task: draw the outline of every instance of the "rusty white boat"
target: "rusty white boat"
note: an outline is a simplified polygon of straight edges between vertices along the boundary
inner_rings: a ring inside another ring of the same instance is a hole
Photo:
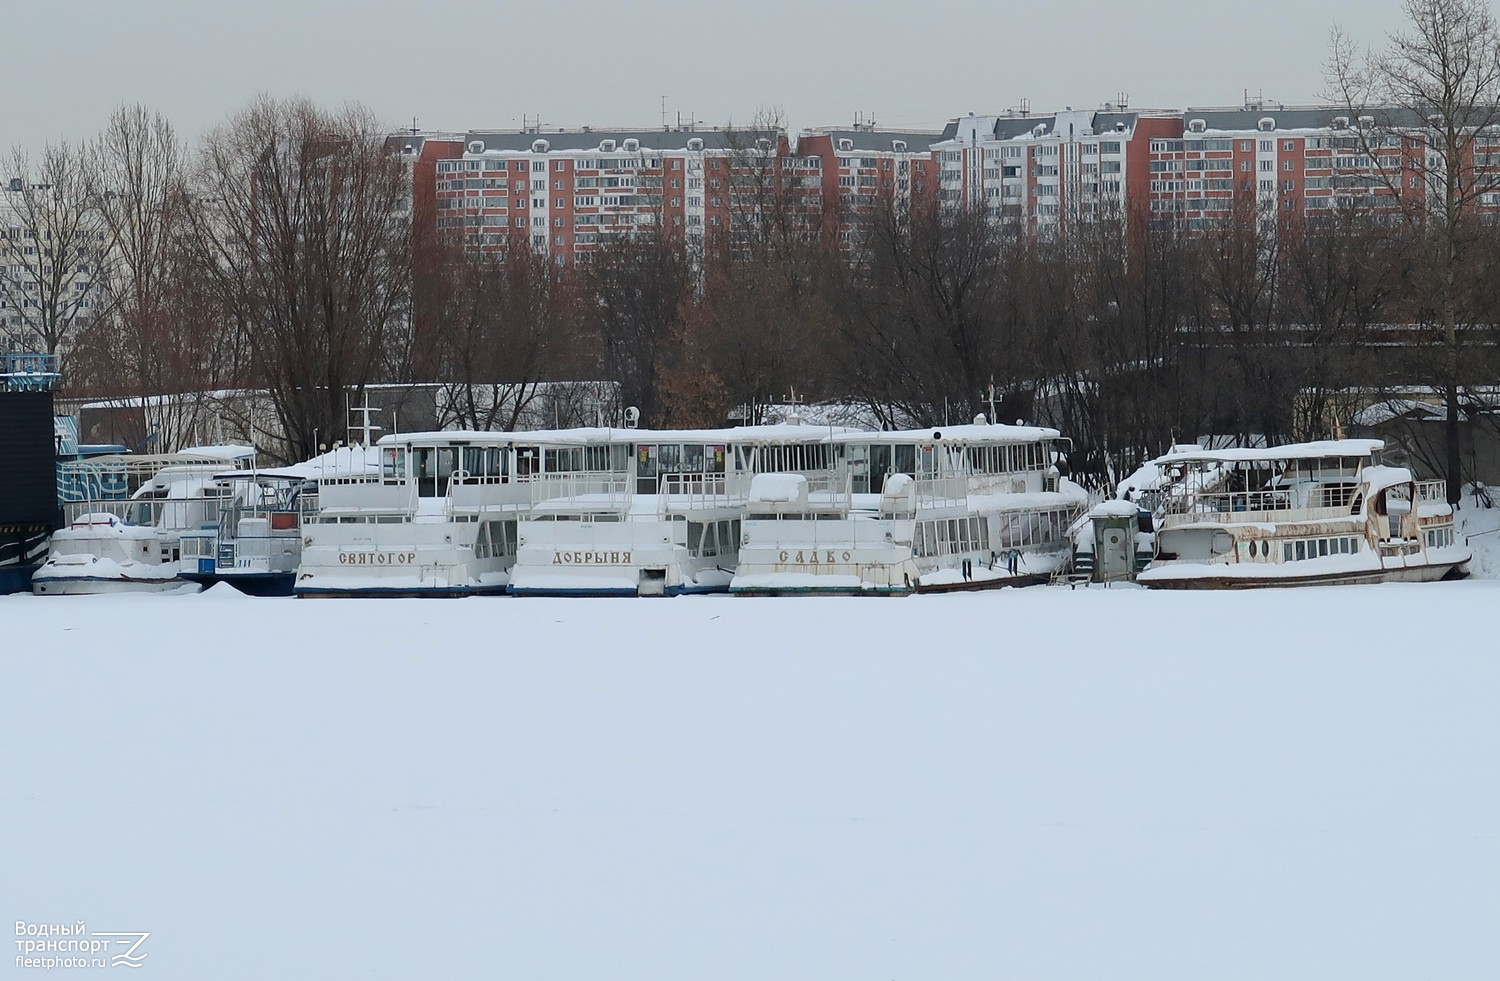
[[[1332,440],[1271,447],[1178,451],[1154,461],[1159,467],[1193,477],[1173,482],[1160,502],[1154,559],[1136,580],[1151,588],[1232,588],[1345,584],[1390,581],[1431,581],[1462,576],[1471,557],[1470,549],[1455,537],[1453,508],[1446,502],[1444,481],[1415,479],[1410,469],[1380,464],[1381,442],[1376,440]]]

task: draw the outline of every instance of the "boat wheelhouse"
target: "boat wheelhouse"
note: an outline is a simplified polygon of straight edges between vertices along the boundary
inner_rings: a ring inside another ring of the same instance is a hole
[[[1182,476],[1168,487],[1158,511],[1154,560],[1137,581],[1153,588],[1229,588],[1397,581],[1430,581],[1462,575],[1472,552],[1455,538],[1452,507],[1446,501],[1444,481],[1415,479],[1408,468],[1380,465],[1381,440],[1334,440],[1269,447],[1173,452],[1154,463]]]
[[[539,456],[538,473],[532,478],[533,500],[517,528],[517,558],[509,591],[517,595],[671,595],[728,591],[737,563],[751,478],[765,472],[807,473],[826,467],[829,436],[843,430],[788,424],[713,430],[584,430],[526,437]]]
[[[460,596],[504,593],[515,556],[515,522],[531,503],[532,491],[526,480],[534,471],[534,457],[516,444],[521,434],[483,431],[445,431],[386,435],[378,441],[379,472],[320,478],[318,514],[304,525],[301,557],[293,593],[299,596]]]
[[[181,535],[217,520],[226,489],[218,476],[230,467],[252,465],[255,453],[253,447],[198,447],[177,453],[153,456],[106,456],[63,464],[60,485],[68,498],[63,505],[65,526],[53,535],[47,559],[32,577],[32,591],[39,595],[166,591],[191,585],[180,577]]]
[[[1067,561],[1071,546],[1065,533],[1087,501],[1087,493],[1061,476],[1054,461],[1061,434],[1052,428],[979,424],[907,431],[847,433],[830,437],[827,469],[807,476],[756,476],[749,498],[739,565],[730,590],[738,594],[836,593],[889,594],[975,588],[1045,581]]]

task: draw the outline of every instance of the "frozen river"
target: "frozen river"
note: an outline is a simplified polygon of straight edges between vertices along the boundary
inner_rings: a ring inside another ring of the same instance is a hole
[[[87,924],[89,931],[148,932],[142,978],[867,979],[1492,978],[1500,897],[1500,582],[1227,593],[1046,589],[895,599],[782,599],[355,601],[255,600],[216,590],[200,596],[0,598],[0,751],[0,913],[7,924]]]

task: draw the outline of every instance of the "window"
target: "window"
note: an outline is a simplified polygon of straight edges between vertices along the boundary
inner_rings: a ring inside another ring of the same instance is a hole
[[[1291,152],[1295,150],[1295,145],[1294,141],[1288,140],[1283,142],[1283,147],[1284,151]]]
[[[560,172],[565,171],[566,167],[566,162],[563,160],[556,160],[554,163],[554,170]]]
[[[1283,170],[1289,172],[1293,170],[1293,161],[1289,160],[1283,161]]]

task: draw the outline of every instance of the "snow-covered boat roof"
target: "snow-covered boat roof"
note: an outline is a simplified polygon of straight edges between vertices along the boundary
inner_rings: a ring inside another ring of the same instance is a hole
[[[1108,499],[1094,506],[1088,513],[1089,517],[1133,518],[1140,512],[1140,506],[1132,502],[1120,499]]]
[[[1389,487],[1412,483],[1413,475],[1409,469],[1402,467],[1378,466],[1364,467],[1363,477],[1368,489],[1368,493],[1372,496]]]
[[[965,424],[915,429],[871,432],[850,432],[835,438],[838,442],[892,444],[927,443],[936,441],[978,443],[1027,443],[1060,438],[1060,430],[1042,427],[995,424]]]
[[[93,456],[78,460],[66,461],[60,465],[64,470],[73,472],[124,471],[135,474],[153,474],[168,468],[209,467],[221,467],[244,464],[256,456],[256,448],[248,446],[210,446],[189,448],[174,453],[156,454],[109,454]]]
[[[589,444],[687,442],[717,443],[782,442],[817,442],[839,434],[856,432],[845,427],[814,426],[788,423],[711,429],[661,430],[600,427],[583,427],[567,429],[508,432],[482,431],[437,431],[389,434],[378,441],[379,447],[410,444],[441,445],[460,443],[485,446],[534,445],[580,446]]]
[[[380,469],[379,452],[375,447],[346,446],[336,448],[308,460],[283,467],[254,470],[237,470],[216,475],[217,480],[264,478],[284,480],[315,480],[338,476],[358,476],[378,473]]]
[[[1371,439],[1344,439],[1319,441],[1264,447],[1234,448],[1212,450],[1202,449],[1169,453],[1151,462],[1157,465],[1196,462],[1222,463],[1261,462],[1348,457],[1369,457],[1384,446],[1383,441]]]

